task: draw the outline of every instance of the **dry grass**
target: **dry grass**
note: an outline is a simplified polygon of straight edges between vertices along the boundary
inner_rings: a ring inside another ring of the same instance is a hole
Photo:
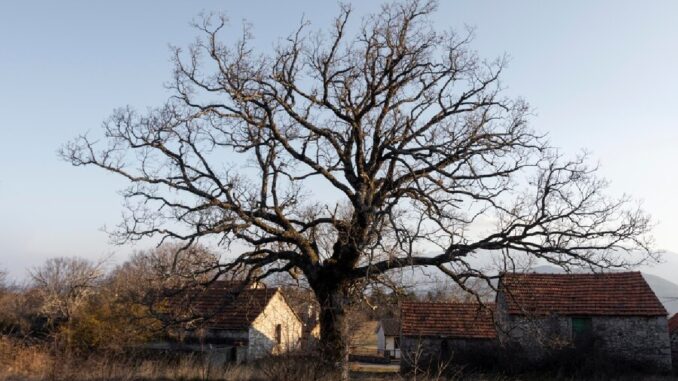
[[[370,355],[374,356],[377,355],[377,340],[376,329],[378,325],[378,321],[364,321],[356,323],[355,327],[351,330],[349,341],[351,349],[350,352],[357,355]]]
[[[350,363],[350,370],[354,372],[368,373],[383,374],[395,374],[399,373],[399,365],[395,364],[379,364],[357,363]]]
[[[53,359],[43,347],[38,345],[29,345],[0,336],[0,379],[45,379],[54,365]]]
[[[129,381],[133,380],[178,381],[198,380],[233,381],[333,381],[339,379],[338,374],[320,366],[319,360],[306,356],[288,356],[271,358],[250,364],[236,365],[214,366],[201,358],[187,355],[179,359],[144,360],[138,357],[130,358],[97,355],[86,358],[72,358],[62,355],[54,356],[43,345],[32,345],[0,336],[0,381],[47,380],[59,381],[104,380]],[[531,381],[551,379],[566,381],[578,379],[539,373],[510,376],[493,373],[457,374],[447,378],[421,374],[415,377],[399,375],[392,367],[378,365],[363,367],[352,366],[352,379],[365,381],[372,380],[404,380],[430,381],[437,380],[506,381]],[[611,378],[602,376],[590,378],[595,381],[614,379],[621,381],[643,380],[652,381],[663,381],[678,380],[672,376],[652,376],[627,374],[619,378]]]
[[[215,365],[198,356],[186,355],[177,359],[166,358],[153,360],[136,357],[93,355],[88,358],[80,358],[51,354],[44,346],[27,344],[0,336],[0,381],[37,380],[69,381],[92,380],[151,380],[176,381],[201,380],[236,381],[268,381],[329,380],[336,379],[334,374],[320,367],[320,363],[303,356],[287,356],[267,359],[249,364],[239,364]]]

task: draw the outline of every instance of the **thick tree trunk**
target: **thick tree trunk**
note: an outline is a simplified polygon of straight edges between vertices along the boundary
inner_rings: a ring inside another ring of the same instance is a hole
[[[316,297],[320,305],[320,354],[324,362],[332,367],[340,369],[342,373],[342,379],[348,379],[348,325],[345,308],[347,304],[344,283],[332,277],[322,277],[313,286]]]
[[[340,362],[344,360],[344,353],[347,349],[346,328],[345,302],[343,292],[332,288],[316,292],[321,309],[320,312],[320,323],[321,345],[323,358],[331,362]]]
[[[334,246],[334,252],[331,260],[326,262],[307,278],[313,290],[320,305],[320,338],[321,356],[326,363],[341,370],[341,380],[348,380],[349,338],[349,329],[346,312],[348,304],[348,288],[350,281],[348,275],[359,259],[359,252],[354,245],[343,245],[338,241]]]

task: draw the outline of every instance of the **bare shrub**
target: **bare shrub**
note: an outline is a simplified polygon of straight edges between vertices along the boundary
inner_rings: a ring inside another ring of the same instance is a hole
[[[320,380],[339,380],[340,376],[335,369],[328,368],[318,356],[299,353],[282,356],[270,357],[257,363],[257,367],[266,380],[277,381],[286,381],[307,380],[311,381]]]
[[[44,312],[54,321],[69,320],[74,313],[84,304],[89,296],[93,294],[95,286],[104,274],[103,262],[94,262],[80,258],[73,258],[61,257],[47,260],[44,264],[31,271],[31,276],[37,289],[42,293],[45,300],[43,307]]]
[[[33,379],[43,379],[49,374],[54,362],[48,351],[42,346],[36,345],[32,345],[7,337],[0,336],[0,379],[20,379],[24,380]]]

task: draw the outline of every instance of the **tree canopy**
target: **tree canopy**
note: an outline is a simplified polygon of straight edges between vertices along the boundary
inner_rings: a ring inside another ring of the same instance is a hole
[[[236,255],[219,265],[222,272],[245,266],[259,279],[281,271],[306,278],[322,305],[321,332],[329,338],[341,313],[340,292],[353,282],[374,278],[393,269],[414,266],[435,266],[463,286],[468,279],[488,276],[466,259],[470,254],[486,252],[524,253],[560,266],[623,267],[656,255],[651,246],[650,219],[628,197],[612,198],[605,193],[606,185],[585,155],[564,158],[545,136],[528,127],[529,107],[525,101],[506,96],[499,80],[507,60],[483,60],[471,49],[472,33],[438,32],[429,19],[437,3],[417,0],[388,4],[354,25],[351,8],[343,4],[336,19],[325,32],[315,32],[305,22],[270,52],[256,52],[248,27],[237,40],[229,38],[226,17],[208,16],[194,24],[201,37],[186,49],[174,48],[173,96],[162,106],[143,113],[128,107],[119,109],[105,122],[102,140],[82,136],[65,145],[61,154],[75,166],[95,166],[125,177],[131,185],[124,193],[128,214],[114,235],[122,243],[152,237],[182,241],[185,247],[212,236]]]

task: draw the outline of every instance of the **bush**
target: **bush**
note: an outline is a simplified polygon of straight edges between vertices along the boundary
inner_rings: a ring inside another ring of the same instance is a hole
[[[53,358],[43,346],[35,344],[31,345],[6,336],[0,336],[0,379],[17,379],[26,380],[47,378],[54,365]]]

